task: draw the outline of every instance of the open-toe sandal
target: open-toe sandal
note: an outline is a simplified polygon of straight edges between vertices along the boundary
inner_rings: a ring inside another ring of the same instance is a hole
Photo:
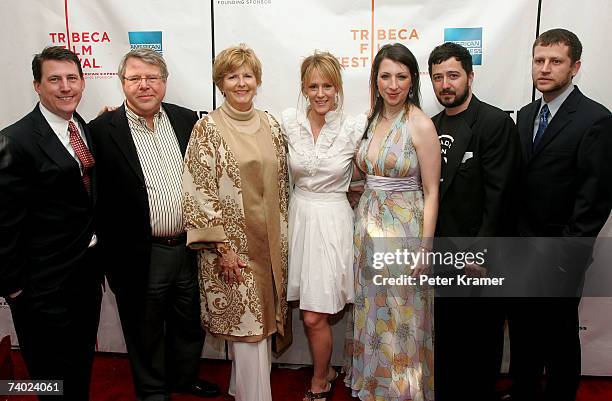
[[[315,393],[310,390],[307,391],[304,396],[304,400],[310,401],[317,400],[326,400],[331,397],[332,390],[332,386],[330,382],[330,384],[329,389],[325,391]]]

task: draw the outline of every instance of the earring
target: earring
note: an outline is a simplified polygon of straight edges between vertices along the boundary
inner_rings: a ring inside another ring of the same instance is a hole
[[[335,105],[338,106],[339,104],[339,96],[337,92],[335,95]]]
[[[409,91],[408,97],[410,98],[408,99],[412,99],[412,98],[414,94],[412,86]]]

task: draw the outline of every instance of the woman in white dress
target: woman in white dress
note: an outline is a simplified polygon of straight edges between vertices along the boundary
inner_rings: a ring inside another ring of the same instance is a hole
[[[330,365],[332,346],[332,333],[328,318],[342,310],[347,303],[352,303],[354,296],[353,267],[353,213],[346,196],[352,176],[352,160],[364,130],[365,115],[360,118],[352,118],[344,114],[341,107],[343,96],[341,66],[332,54],[325,52],[316,52],[304,60],[301,66],[301,93],[305,97],[307,106],[304,111],[291,108],[282,112],[282,124],[288,143],[290,173],[294,183],[289,209],[289,264],[288,301],[299,300],[313,361],[314,371],[309,390],[305,394],[304,400],[324,400],[330,397],[331,383],[338,375]]]

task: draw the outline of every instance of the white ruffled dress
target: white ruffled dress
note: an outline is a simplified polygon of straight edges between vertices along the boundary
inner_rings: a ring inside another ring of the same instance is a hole
[[[352,174],[352,160],[362,137],[366,119],[364,114],[356,118],[334,111],[328,113],[316,143],[314,143],[310,124],[303,112],[291,108],[282,112],[282,127],[287,139],[289,151],[289,165],[293,186],[289,208],[289,272],[287,297],[289,301],[299,300],[300,309],[316,312],[334,314],[342,310],[347,303],[352,303],[354,298],[353,253],[353,212],[346,197]]]

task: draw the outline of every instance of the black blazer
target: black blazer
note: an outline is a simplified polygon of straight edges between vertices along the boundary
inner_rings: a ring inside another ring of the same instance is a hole
[[[83,266],[83,260],[94,231],[93,207],[96,200],[96,167],[91,170],[92,196],[88,194],[82,182],[80,170],[77,162],[68,152],[45,119],[37,105],[28,115],[0,132],[0,295],[6,295],[21,289],[30,297],[56,291],[67,283],[74,284],[85,268],[95,270],[95,266]],[[83,119],[75,113],[75,117],[83,129],[89,147],[95,157],[95,150],[92,146],[91,136]]]
[[[98,229],[105,270],[111,288],[116,292],[124,288],[132,290],[143,289],[146,284],[150,260],[151,240],[151,231],[148,198],[143,173],[129,126],[124,105],[114,111],[105,113],[89,123],[97,156],[99,195],[96,210],[96,217],[99,222]],[[161,104],[167,114],[178,140],[181,152],[184,155],[194,125],[198,118],[194,111],[168,103]]]
[[[542,100],[535,101],[519,110],[517,123],[521,140],[523,159],[520,181],[521,185],[518,206],[520,235],[527,236],[574,237],[596,237],[609,216],[612,203],[611,189],[612,185],[612,135],[610,111],[600,104],[586,97],[576,87],[565,101],[549,124],[536,148],[532,149],[534,122]]]
[[[518,230],[520,235],[527,238],[520,242],[521,248],[519,260],[514,264],[523,270],[516,274],[522,278],[521,286],[530,288],[539,296],[580,296],[584,272],[590,261],[592,246],[596,237],[610,214],[612,199],[612,117],[606,108],[583,95],[576,86],[549,123],[536,149],[532,149],[534,122],[540,106],[540,99],[520,109],[517,119],[521,142],[523,158],[517,202]]]
[[[518,136],[514,122],[504,111],[481,101],[473,94],[470,103],[463,115],[463,123],[454,135],[454,141],[447,155],[447,165],[441,178],[440,189],[440,200],[436,230],[436,237],[488,237],[508,235],[509,229],[508,213],[511,193],[515,180],[515,175],[520,162],[520,152]],[[431,118],[438,130],[444,111]],[[472,152],[472,157],[461,163],[466,152]]]

